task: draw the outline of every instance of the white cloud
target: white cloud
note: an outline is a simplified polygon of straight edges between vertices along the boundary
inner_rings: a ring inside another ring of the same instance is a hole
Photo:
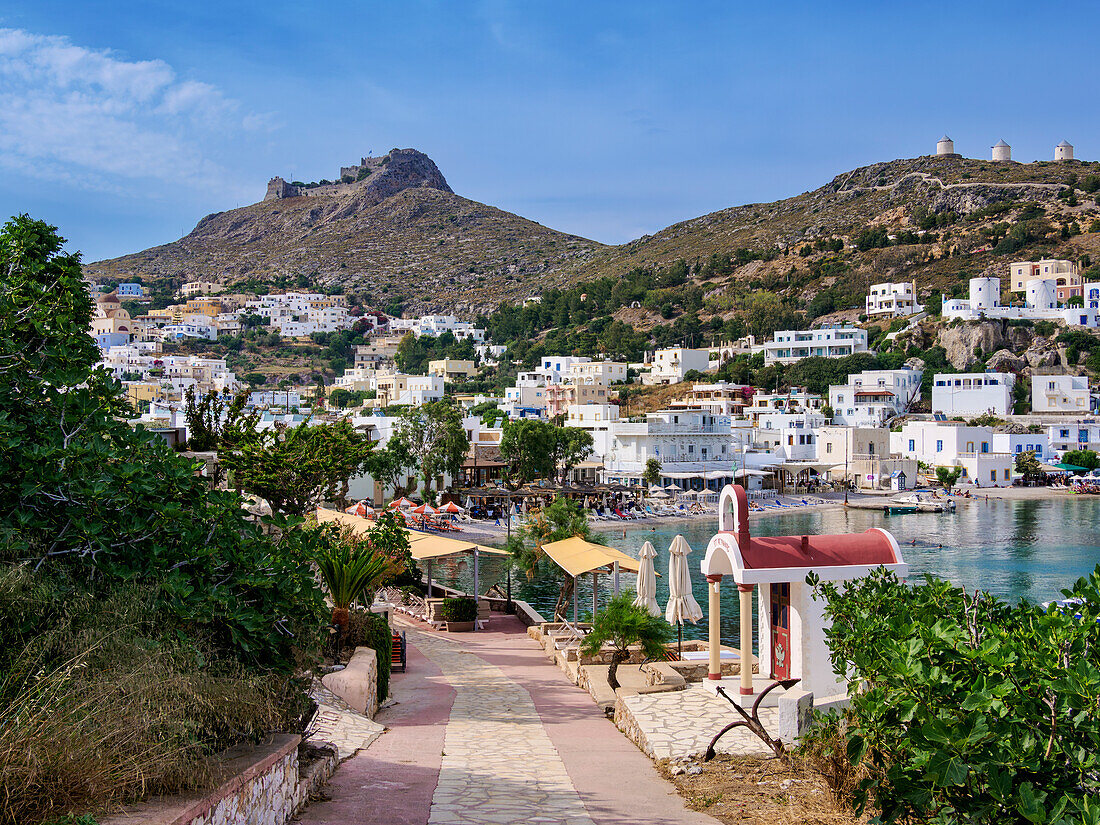
[[[67,38],[0,28],[0,166],[42,179],[114,190],[128,182],[160,181],[200,188],[217,183],[224,187],[227,174],[209,155],[212,138],[222,139],[228,133],[255,129],[264,117],[240,112],[239,104],[208,83],[179,79],[174,69],[162,60],[130,61],[109,50],[94,50],[75,45]]]

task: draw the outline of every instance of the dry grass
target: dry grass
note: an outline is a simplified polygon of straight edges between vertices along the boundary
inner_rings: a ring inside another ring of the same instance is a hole
[[[824,777],[807,760],[795,755],[786,766],[779,760],[719,754],[712,762],[693,761],[689,763],[661,761],[657,767],[677,788],[691,809],[704,812],[722,822],[743,825],[850,825],[867,822],[866,817],[858,817],[837,797]],[[681,766],[691,771],[702,769],[699,773],[674,773]]]
[[[30,580],[23,572],[7,570],[0,578],[0,618],[27,615],[40,616],[39,632],[2,653],[0,679],[0,824],[27,825],[71,814],[104,810],[149,795],[205,787],[212,779],[215,753],[235,744],[257,740],[272,730],[300,730],[307,703],[299,686],[289,677],[245,672],[237,666],[204,658],[197,645],[170,642],[149,633],[147,603],[140,592],[129,589],[89,601],[74,593],[59,619],[40,599],[55,592]],[[0,633],[6,644],[16,641]]]

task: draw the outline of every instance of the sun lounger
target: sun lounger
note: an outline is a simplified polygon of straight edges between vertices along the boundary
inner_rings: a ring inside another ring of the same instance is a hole
[[[709,659],[709,651],[703,650],[698,651],[684,651],[681,655],[682,660],[687,661],[704,661]],[[720,653],[720,660],[738,660],[739,656],[738,652],[722,650]]]
[[[584,638],[590,631],[589,629],[580,627],[560,617],[558,620],[562,626],[560,630],[551,634],[554,640],[555,647],[559,650],[580,645]]]

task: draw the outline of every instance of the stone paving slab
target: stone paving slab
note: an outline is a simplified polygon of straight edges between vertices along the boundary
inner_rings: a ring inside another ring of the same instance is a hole
[[[726,700],[706,691],[698,684],[690,684],[686,690],[622,697],[617,705],[615,721],[622,731],[652,759],[673,758],[701,755],[705,752],[711,740],[726,724],[743,719]],[[737,728],[725,734],[715,747],[718,753],[772,756],[772,750],[746,728]],[[766,730],[775,737],[778,733],[778,708],[760,708],[759,717]]]
[[[308,730],[307,740],[329,742],[337,747],[339,758],[342,762],[360,750],[369,747],[385,730],[384,726],[355,711],[327,688],[317,679],[311,687],[311,696],[317,704],[318,708]]]
[[[511,822],[533,825],[594,825],[546,731],[530,694],[498,667],[431,633],[409,630],[416,647],[439,668],[456,693],[444,739],[444,750],[437,788],[433,796],[428,825],[504,825]]]

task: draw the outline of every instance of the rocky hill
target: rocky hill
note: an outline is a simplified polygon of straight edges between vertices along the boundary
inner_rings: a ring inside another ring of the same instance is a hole
[[[230,284],[260,283],[343,288],[382,308],[398,299],[411,311],[443,309],[471,315],[554,288],[604,276],[619,277],[633,268],[666,269],[682,259],[690,266],[693,283],[707,291],[706,315],[737,313],[747,288],[773,291],[798,308],[818,299],[814,316],[857,311],[869,283],[917,279],[921,294],[958,292],[969,276],[985,273],[1005,275],[1012,256],[1100,257],[1100,164],[1077,161],[1025,164],[930,156],[879,163],[844,173],[816,190],[771,203],[737,206],[688,220],[614,248],[552,230],[534,222],[454,194],[430,157],[408,148],[342,168],[338,180],[305,183],[274,178],[262,203],[205,217],[189,235],[174,243],[85,267],[92,277],[182,280],[211,279]],[[661,321],[657,314],[636,310],[631,324],[645,326]]]
[[[430,157],[407,148],[342,169],[338,180],[308,183],[272,178],[263,202],[206,216],[188,235],[178,241],[119,258],[85,265],[90,277],[126,280],[138,275],[145,281],[215,280],[232,286],[260,283],[338,287],[368,296],[368,302],[383,306],[397,299],[411,309],[479,310],[508,299],[520,299],[565,282],[577,265],[602,247],[596,242],[551,230],[525,218],[455,195]]]

